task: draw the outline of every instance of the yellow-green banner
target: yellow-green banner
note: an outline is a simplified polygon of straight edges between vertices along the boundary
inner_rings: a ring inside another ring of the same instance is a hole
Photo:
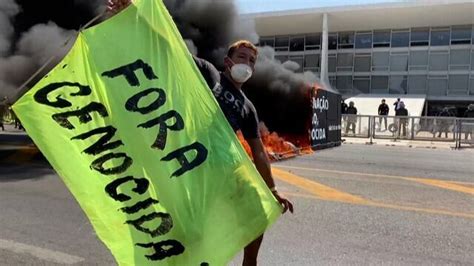
[[[71,51],[55,68],[13,106],[28,133],[71,191],[87,215],[100,238],[111,251],[120,265],[224,265],[247,244],[264,231],[280,214],[281,209],[244,151],[197,68],[168,12],[161,1],[137,0],[134,4],[116,16],[79,34]]]

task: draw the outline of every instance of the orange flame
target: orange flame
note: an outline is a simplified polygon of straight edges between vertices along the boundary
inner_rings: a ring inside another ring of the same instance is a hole
[[[310,138],[311,123],[312,113],[309,113],[306,125],[305,126],[307,130],[307,134],[290,134],[280,135],[276,132],[270,132],[263,122],[259,123],[259,128],[262,141],[266,149],[268,157],[272,161],[276,161],[294,157],[300,155],[309,154],[313,153]],[[307,100],[309,106],[311,103],[311,98],[313,90],[321,89],[322,85],[315,81],[313,84],[305,84],[300,88],[303,95]],[[252,158],[251,148],[244,138],[241,132],[239,130],[237,133],[238,138],[249,156]]]
[[[291,142],[281,137],[275,132],[270,132],[262,121],[259,126],[262,141],[265,147],[268,156],[271,161],[276,161],[286,159],[300,155],[304,154],[308,154],[313,152],[311,148],[309,138],[305,138],[301,136],[297,137],[293,137],[294,142]],[[245,140],[241,132],[238,130],[237,135],[244,148],[249,156],[252,157],[251,149],[249,145]],[[296,143],[297,145],[293,144]]]

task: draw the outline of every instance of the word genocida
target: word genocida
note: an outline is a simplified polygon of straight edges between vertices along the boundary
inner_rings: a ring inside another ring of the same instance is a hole
[[[140,214],[141,218],[124,221],[140,232],[150,235],[153,238],[166,235],[173,228],[173,219],[169,213],[154,211],[150,213],[145,210],[154,204],[159,204],[159,200],[150,197],[146,199],[139,199],[148,189],[150,183],[148,179],[124,174],[133,165],[133,159],[126,153],[119,150],[124,144],[121,139],[112,141],[118,129],[111,124],[75,135],[72,140],[77,141],[89,139],[93,136],[100,136],[96,142],[83,150],[84,154],[95,156],[90,165],[91,169],[103,175],[117,177],[105,186],[104,190],[107,196],[118,202],[123,202],[125,206],[119,210],[127,214]],[[60,111],[52,115],[52,119],[61,127],[68,130],[76,130],[74,123],[85,124],[93,120],[91,113],[96,112],[102,117],[108,117],[109,113],[103,103],[92,101],[84,106],[75,106],[72,102],[77,97],[91,96],[92,91],[90,86],[73,82],[65,82],[49,83],[35,93],[34,99],[37,103],[58,109]],[[177,178],[204,163],[207,158],[208,151],[204,145],[197,141],[183,147],[178,148],[162,157],[160,161],[167,162],[175,160],[179,163],[180,168],[173,172],[170,178]],[[155,141],[149,147],[163,152],[167,144],[168,131],[178,131],[183,130],[185,125],[182,116],[175,110],[169,110],[154,118],[136,126],[145,130],[156,127],[158,131]],[[124,107],[127,111],[145,115],[157,110],[164,105],[167,99],[165,90],[161,88],[148,88],[139,92],[132,96],[125,102]],[[158,79],[151,66],[139,59],[134,62],[102,73],[102,77],[107,79],[124,78],[131,87],[140,87],[140,81],[136,73],[140,69],[148,80]],[[147,243],[135,243],[140,247],[153,250],[153,254],[145,256],[150,260],[155,261],[182,254],[186,248],[177,240],[170,239],[162,241]],[[161,222],[156,229],[149,229],[144,223],[160,218]],[[126,193],[118,188],[127,184],[136,186]],[[53,92],[61,95],[52,97]],[[125,205],[138,201],[138,202],[130,206]],[[65,96],[68,91],[70,96]],[[63,111],[66,107],[70,110]],[[192,160],[187,159],[194,156]]]

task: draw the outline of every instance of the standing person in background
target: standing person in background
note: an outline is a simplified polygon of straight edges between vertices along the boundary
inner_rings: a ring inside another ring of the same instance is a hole
[[[463,128],[464,133],[465,131],[465,139],[467,140],[470,134],[472,140],[473,138],[474,125],[466,125]],[[466,111],[465,111],[463,116],[466,118],[474,118],[474,104],[469,104]],[[468,123],[470,124],[474,124],[474,121],[470,122]]]
[[[341,125],[345,125],[346,123],[347,118],[346,113],[347,115],[347,110],[348,106],[347,105],[343,99],[341,99],[341,116],[342,122],[341,120]]]
[[[438,132],[438,137],[439,139],[444,131],[445,134],[445,138],[448,138],[449,129],[450,125],[450,121],[447,119],[438,119],[437,124],[439,125],[438,127],[439,133]],[[444,107],[438,114],[438,116],[443,117],[449,117],[453,116],[451,112],[449,112],[449,108],[448,107]]]
[[[379,122],[379,129],[381,132],[382,126],[382,118],[385,123],[385,132],[387,129],[387,117],[389,113],[389,108],[387,104],[385,103],[385,99],[382,99],[381,103],[378,108]]]
[[[232,44],[228,49],[223,61],[225,67],[224,71],[220,72],[209,61],[195,57],[194,60],[208,86],[212,91],[227,120],[235,131],[240,130],[250,147],[256,168],[276,199],[283,208],[283,213],[287,211],[293,212],[293,207],[292,203],[277,191],[273,177],[266,149],[262,142],[258,126],[258,118],[256,110],[253,104],[245,95],[242,90],[242,86],[252,75],[254,71],[258,55],[258,49],[250,42],[243,39]],[[253,266],[257,265],[258,252],[263,239],[263,234],[244,247],[243,266]],[[117,13],[131,4],[131,0],[108,0],[108,9],[111,14]]]
[[[14,127],[15,129],[24,130],[24,129],[20,121],[16,115],[13,109],[10,106],[9,110],[12,117],[14,123]]]
[[[5,96],[1,102],[0,100],[0,126],[2,129],[3,132],[5,130],[4,125],[4,117],[6,116],[8,109],[8,97]]]
[[[347,113],[347,109],[348,107],[344,100],[341,100],[341,114],[345,114]]]
[[[357,109],[355,106],[353,101],[352,100],[349,104],[349,106],[347,109],[347,124],[345,130],[346,135],[349,131],[350,130],[355,136],[355,131],[357,119]]]
[[[397,101],[393,103],[395,112],[399,109],[400,105],[399,107],[401,100],[400,98],[397,98]]]
[[[408,122],[408,118],[406,118],[408,115],[408,111],[405,107],[405,105],[403,101],[400,101],[399,106],[399,107],[396,111],[396,116],[404,117],[402,118],[398,118],[398,136],[400,136],[400,132],[404,138],[405,137],[408,135],[406,134]]]

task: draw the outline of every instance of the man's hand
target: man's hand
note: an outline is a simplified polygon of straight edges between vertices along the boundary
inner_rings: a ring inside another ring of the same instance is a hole
[[[281,213],[285,213],[288,209],[292,214],[293,212],[293,204],[287,199],[283,196],[281,195],[276,191],[272,190],[272,192],[275,197],[282,206],[283,208],[283,212]]]
[[[272,192],[275,197],[282,206],[283,208],[283,214],[288,210],[293,214],[293,204],[287,199],[283,196],[278,193],[275,189],[275,184],[272,176],[270,164],[262,140],[258,137],[259,138],[247,139],[247,141],[251,149],[255,164],[258,171],[263,178],[265,182]]]
[[[112,15],[113,15],[118,13],[130,5],[132,1],[130,0],[108,0],[107,3],[107,12]]]

